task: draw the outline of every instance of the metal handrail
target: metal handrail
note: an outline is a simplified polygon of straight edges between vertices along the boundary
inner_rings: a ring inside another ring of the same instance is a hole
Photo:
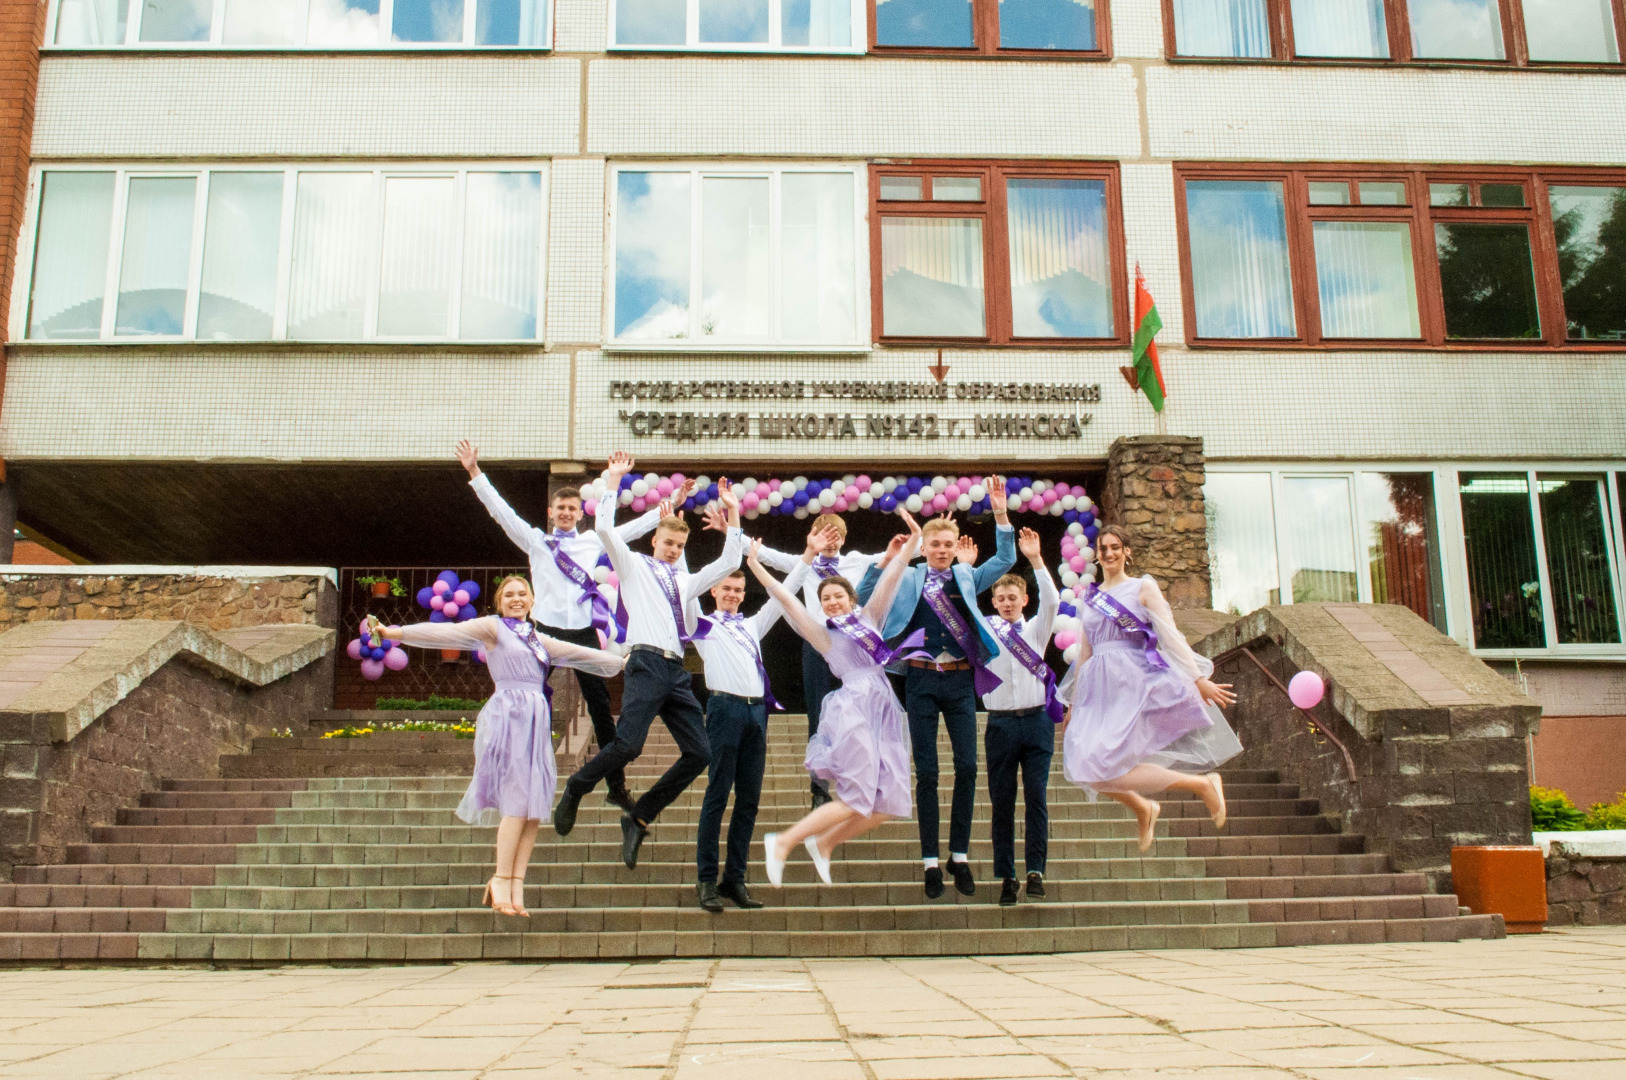
[[[1293,708],[1304,715],[1313,727],[1318,731],[1342,753],[1351,782],[1358,782],[1358,772],[1352,755],[1344,744],[1318,716],[1294,704]],[[1243,654],[1254,663],[1265,676],[1291,703],[1292,699],[1287,688],[1248,646],[1238,646],[1212,659],[1216,666],[1237,654]]]

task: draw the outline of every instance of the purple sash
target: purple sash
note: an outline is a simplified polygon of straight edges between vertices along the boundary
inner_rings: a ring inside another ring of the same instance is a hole
[[[1045,690],[1045,710],[1052,723],[1061,724],[1066,718],[1065,708],[1056,698],[1057,683],[1054,673],[1044,660],[1042,654],[1034,649],[1021,632],[1021,627],[1002,618],[996,618],[990,622],[995,635],[1018,663],[1031,674],[1043,682]]]
[[[811,565],[812,570],[821,581],[838,574],[839,558],[825,555],[818,555]]]
[[[764,701],[769,709],[783,711],[783,707],[773,696],[757,639],[745,626],[746,619],[743,615],[718,612],[708,619],[712,625],[720,627],[752,656],[762,682]]]
[[[884,668],[896,663],[913,659],[929,659],[929,655],[921,647],[925,638],[924,630],[917,630],[900,643],[895,650],[888,648],[883,638],[874,628],[864,621],[857,611],[843,616],[825,619],[827,628],[840,633],[861,647],[874,662]]]
[[[583,591],[579,601],[586,601],[590,605],[592,627],[609,640],[625,642],[626,638],[626,628],[623,621],[615,618],[592,576],[569,556],[562,546],[563,537],[556,533],[543,538],[543,543],[549,550],[560,573]]]
[[[551,714],[552,702],[552,690],[548,680],[552,670],[552,661],[544,646],[534,625],[530,621],[503,617],[500,619],[529,650],[542,665],[542,689]]]
[[[648,565],[670,606],[680,641],[685,644],[707,637],[711,628],[710,620],[702,619],[698,621],[696,630],[693,634],[687,633],[680,585],[677,578],[678,572],[675,567],[647,555],[641,555]]]
[[[1095,611],[1114,623],[1127,634],[1143,636],[1144,642],[1144,652],[1148,665],[1155,670],[1168,669],[1168,664],[1158,651],[1159,642],[1153,627],[1133,614],[1120,602],[1092,582],[1082,599]]]
[[[921,594],[972,666],[975,691],[978,696],[988,694],[1001,685],[1001,680],[982,664],[976,634],[954,606],[944,587],[944,582],[952,579],[952,571],[940,576],[935,572],[927,570]]]

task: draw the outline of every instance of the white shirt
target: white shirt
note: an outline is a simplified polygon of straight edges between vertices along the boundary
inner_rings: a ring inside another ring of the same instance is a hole
[[[614,500],[607,499],[600,506],[601,513],[595,517],[595,530],[602,541],[619,579],[619,598],[627,611],[628,629],[627,646],[648,645],[679,656],[684,649],[667,595],[656,577],[657,572],[650,564],[652,557],[633,552],[614,527]],[[697,598],[714,586],[740,565],[745,549],[744,535],[738,526],[727,529],[724,550],[717,560],[692,574],[680,565],[673,566],[685,620],[684,635],[693,634],[701,613]]]
[[[794,574],[797,566],[807,567],[805,580],[802,586],[804,606],[816,613],[823,610],[818,597],[819,587],[824,579],[819,577],[816,571],[803,562],[800,554],[789,554],[764,547],[759,551],[759,560],[763,565],[786,574]],[[869,569],[883,558],[884,553],[870,554],[855,552],[845,552],[837,556],[836,573],[849,581],[855,590]],[[787,576],[786,581],[787,589],[795,590]]]
[[[511,541],[528,555],[535,600],[531,618],[541,626],[562,629],[582,629],[591,625],[591,604],[583,599],[582,589],[560,570],[548,541],[556,538],[564,553],[591,576],[605,548],[596,532],[544,532],[520,518],[495,490],[485,474],[481,474],[470,481],[471,488]],[[654,530],[661,518],[657,508],[616,530],[624,541],[634,541]]]
[[[771,597],[755,615],[740,618],[737,625],[742,626],[756,644],[755,651],[751,650],[721,626],[714,626],[708,636],[693,642],[705,663],[705,679],[708,690],[749,698],[761,697],[764,693],[763,679],[758,667],[761,640],[783,615],[783,606]],[[802,573],[811,573],[808,565],[797,559],[798,570],[793,570],[785,580],[786,588],[793,591],[799,586]],[[710,617],[716,622],[722,622],[723,614],[717,611]]]
[[[983,697],[984,708],[991,711],[1017,711],[1043,707],[1046,701],[1044,682],[1016,660],[1009,648],[1002,648],[999,655],[988,664],[988,668],[1002,680],[1001,685]],[[1034,619],[1022,621],[1020,635],[1042,657],[1048,644],[1059,608],[1060,598],[1049,572],[1042,567],[1035,570],[1039,596],[1039,606]],[[988,618],[989,623],[996,626],[1004,620],[997,614]]]

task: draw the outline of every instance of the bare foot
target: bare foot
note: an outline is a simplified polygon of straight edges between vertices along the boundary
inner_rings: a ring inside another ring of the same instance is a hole
[[[1144,853],[1150,849],[1155,838],[1155,826],[1161,811],[1160,803],[1154,800],[1146,799],[1147,808],[1144,815],[1137,813],[1137,819],[1140,824],[1140,830],[1138,842],[1139,852]]]
[[[1223,786],[1221,776],[1216,772],[1211,772],[1206,777],[1211,789],[1210,794],[1204,796],[1203,800],[1216,828],[1222,828],[1227,822],[1227,808],[1223,792]]]

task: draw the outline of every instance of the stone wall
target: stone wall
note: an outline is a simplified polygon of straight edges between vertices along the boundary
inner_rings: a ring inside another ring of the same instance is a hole
[[[1208,609],[1211,603],[1210,574],[1203,495],[1205,464],[1202,439],[1171,436],[1135,436],[1116,439],[1110,447],[1105,485],[1101,501],[1105,523],[1124,525],[1135,535],[1131,573],[1151,574],[1159,583],[1174,608]]]
[[[25,623],[47,620],[136,619],[176,620],[215,630],[275,624],[302,624],[335,627],[339,605],[336,587],[326,571],[313,569],[290,572],[252,568],[200,568],[167,572],[167,568],[151,567],[119,572],[123,568],[78,568],[72,573],[50,573],[33,570],[20,574],[0,574],[0,630]]]
[[[1438,891],[1450,892],[1450,849],[1456,845],[1530,844],[1526,736],[1539,722],[1540,708],[1451,639],[1399,605],[1300,604],[1260,609],[1196,643],[1197,652],[1221,659],[1217,681],[1233,683],[1239,701],[1230,714],[1244,748],[1234,767],[1275,770],[1339,819],[1345,832],[1365,835],[1368,851],[1388,853],[1396,870],[1425,873]],[[1317,672],[1329,689],[1315,713],[1332,735],[1317,730],[1239,647],[1246,647],[1284,685],[1301,669]]]
[[[1546,865],[1549,926],[1592,925],[1626,925],[1626,856],[1604,857],[1567,857],[1556,852],[1547,856]]]

